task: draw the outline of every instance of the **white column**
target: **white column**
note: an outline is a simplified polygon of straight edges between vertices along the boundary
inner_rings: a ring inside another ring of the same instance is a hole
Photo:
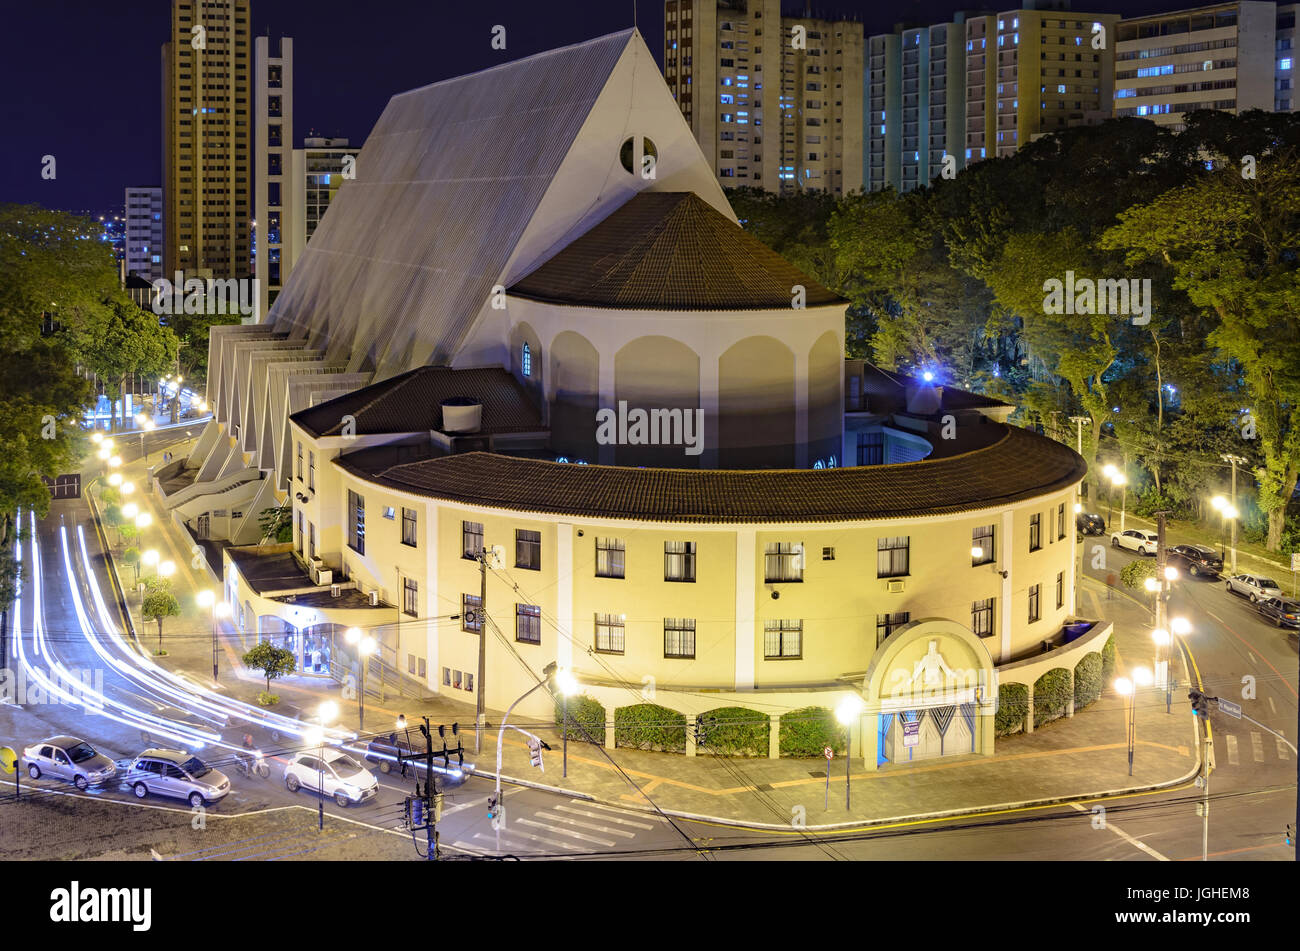
[[[735,689],[752,689],[754,685],[755,647],[756,532],[752,529],[738,529],[735,535],[736,550],[735,662]]]
[[[700,458],[700,468],[715,468],[719,461],[719,375],[718,368],[719,354],[712,350],[700,355],[699,373],[700,407],[703,412],[703,452]]]
[[[1001,633],[998,663],[1006,663],[1011,655],[1013,568],[1013,559],[1012,555],[1016,541],[1014,533],[1014,511],[1009,509],[1004,511],[1002,519],[1001,566],[1007,572],[1002,581],[1000,604],[1000,623]]]
[[[795,407],[795,435],[796,453],[795,466],[802,469],[810,466],[808,443],[808,407],[809,367],[808,348],[802,346],[795,351],[794,393]]]
[[[439,504],[431,502],[424,505],[424,516],[427,522],[422,534],[426,552],[424,617],[435,618],[442,613],[438,594],[439,588],[438,584]],[[425,626],[426,683],[435,693],[439,692],[441,683],[439,648],[439,623],[427,622]]]
[[[572,666],[573,648],[572,642],[573,630],[573,547],[574,531],[572,523],[559,523],[556,527],[556,571],[557,603],[556,610],[558,631],[555,658],[560,668]]]
[[[617,406],[615,384],[615,371],[614,350],[608,350],[608,356],[601,356],[599,361],[598,386],[598,408],[609,408],[617,411]],[[615,461],[615,445],[599,445],[597,449],[598,463],[604,465],[612,465]]]

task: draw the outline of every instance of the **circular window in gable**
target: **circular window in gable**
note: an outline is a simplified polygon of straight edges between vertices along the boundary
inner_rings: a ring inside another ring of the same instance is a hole
[[[657,161],[657,149],[652,140],[647,137],[643,137],[641,155],[637,156],[634,152],[636,142],[635,137],[628,137],[620,149],[620,161],[625,170],[630,174],[636,174],[638,157],[640,161],[640,172],[644,178],[651,179],[655,177],[655,168]]]

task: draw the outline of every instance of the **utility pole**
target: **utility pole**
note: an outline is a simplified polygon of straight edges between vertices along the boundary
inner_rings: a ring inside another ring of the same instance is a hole
[[[1232,507],[1239,512],[1237,493],[1237,465],[1247,465],[1248,459],[1232,454],[1224,454],[1220,457],[1231,464],[1231,488],[1230,497]],[[1229,519],[1231,523],[1231,570],[1232,574],[1237,574],[1237,519]]]
[[[479,552],[480,574],[479,635],[477,666],[476,716],[475,721],[475,753],[481,753],[483,733],[485,726],[485,689],[484,685],[487,624],[486,607],[486,583],[488,550],[484,548]]]
[[[1159,583],[1156,594],[1155,630],[1165,632],[1165,643],[1157,646],[1156,681],[1157,686],[1166,688],[1167,712],[1171,703],[1171,691],[1170,680],[1172,665],[1173,642],[1167,627],[1168,602],[1171,582],[1167,575],[1166,519],[1169,511],[1159,511],[1155,513],[1157,521],[1157,543],[1156,570]]]
[[[435,861],[438,856],[438,835],[435,824],[442,818],[443,795],[437,789],[433,764],[434,754],[432,738],[432,730],[428,716],[424,716],[420,731],[426,740],[426,750],[423,758],[426,771],[423,793],[417,776],[415,797],[407,797],[405,804],[405,815],[408,827],[413,833],[422,830],[426,831],[426,860]],[[404,777],[407,762],[421,758],[416,753],[404,753],[400,745],[395,751],[397,761]],[[405,717],[399,719],[399,727],[405,727]],[[445,739],[443,745],[444,759],[447,753]],[[439,727],[440,736],[445,730]],[[407,735],[409,748],[409,729]]]

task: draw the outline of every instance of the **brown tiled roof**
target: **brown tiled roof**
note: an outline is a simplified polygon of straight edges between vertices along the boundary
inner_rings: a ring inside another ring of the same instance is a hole
[[[1067,446],[1022,429],[989,422],[990,442],[980,449],[947,458],[901,464],[820,470],[701,470],[634,468],[557,463],[478,452],[370,469],[343,458],[335,461],[340,467],[375,484],[435,498],[520,511],[594,517],[691,522],[847,521],[943,514],[997,507],[1074,485],[1086,474],[1086,463]]]
[[[554,303],[626,309],[665,310],[736,310],[790,308],[793,285],[804,285],[808,307],[848,302],[803,273],[691,192],[642,192],[508,289],[515,296]]]
[[[421,367],[293,414],[291,419],[317,438],[341,433],[343,416],[354,416],[357,435],[442,430],[441,401],[454,397],[471,397],[483,403],[481,433],[537,432],[545,429],[537,407],[512,374],[499,367],[454,369],[447,367]]]

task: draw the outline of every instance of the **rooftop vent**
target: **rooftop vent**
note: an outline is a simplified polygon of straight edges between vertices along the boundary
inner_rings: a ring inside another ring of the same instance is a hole
[[[468,397],[452,397],[441,402],[442,418],[442,432],[450,434],[474,433],[480,431],[483,405],[476,399]]]

